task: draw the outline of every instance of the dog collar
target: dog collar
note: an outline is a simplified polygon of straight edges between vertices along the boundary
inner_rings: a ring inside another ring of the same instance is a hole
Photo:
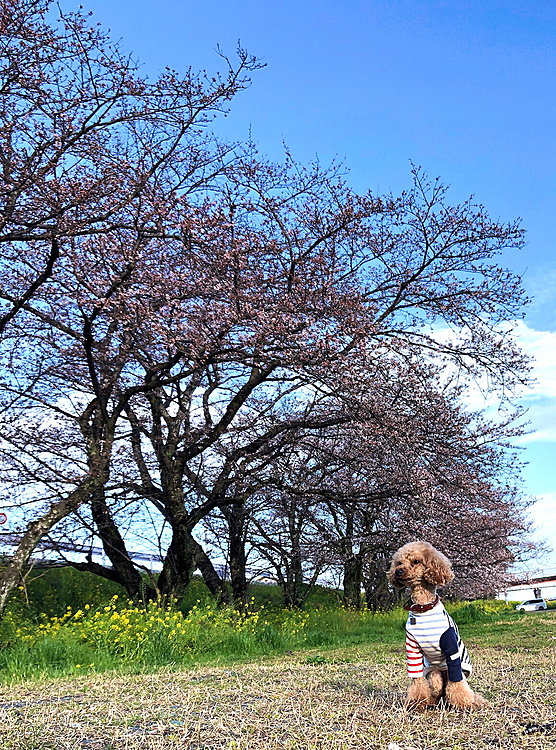
[[[417,613],[424,613],[429,611],[435,607],[440,601],[439,597],[440,596],[436,595],[435,600],[431,602],[422,605],[413,603],[410,598],[404,607],[405,611],[406,610]]]

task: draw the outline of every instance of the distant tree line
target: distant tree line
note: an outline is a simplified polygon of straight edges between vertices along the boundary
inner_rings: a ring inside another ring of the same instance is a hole
[[[246,602],[249,567],[258,567],[281,584],[287,606],[301,606],[310,588],[326,570],[338,574],[347,605],[378,607],[390,601],[384,574],[392,549],[412,538],[425,538],[450,554],[459,572],[455,593],[466,596],[489,594],[515,557],[528,552],[527,500],[518,489],[519,462],[510,440],[520,432],[510,400],[515,386],[527,381],[528,363],[512,339],[512,325],[522,316],[526,301],[519,278],[496,263],[498,253],[524,244],[520,225],[493,220],[475,200],[450,205],[445,186],[414,167],[412,188],[398,196],[355,195],[338,166],[300,165],[287,150],[280,165],[262,158],[252,143],[226,143],[211,134],[210,123],[248,83],[259,63],[240,48],[235,63],[223,57],[223,76],[166,71],[153,82],[79,10],[51,22],[47,0],[2,0],[0,54],[0,156],[4,178],[0,186],[0,359],[0,465],[3,507],[16,508],[21,520],[19,547],[0,578],[0,612],[41,539],[87,538],[103,545],[110,567],[89,560],[75,565],[122,584],[132,598],[181,597],[197,568],[218,601]],[[492,422],[464,407],[465,390],[473,378],[500,395],[506,417]],[[148,580],[127,552],[131,532],[161,543],[163,570]],[[216,561],[227,560],[232,593],[217,571]]]

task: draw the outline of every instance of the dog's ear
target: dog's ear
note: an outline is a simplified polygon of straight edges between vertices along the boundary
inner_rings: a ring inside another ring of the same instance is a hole
[[[427,581],[436,586],[442,587],[451,582],[454,578],[454,574],[452,570],[450,561],[441,553],[436,550],[432,550],[432,552],[426,556],[425,565],[425,577]]]

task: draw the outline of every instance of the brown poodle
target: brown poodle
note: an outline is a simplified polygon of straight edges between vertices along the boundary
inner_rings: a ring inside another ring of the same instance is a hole
[[[436,592],[436,587],[443,587],[454,578],[450,562],[444,555],[426,542],[419,541],[405,544],[394,554],[387,578],[395,588],[409,588],[411,596],[406,608],[409,612],[406,628],[406,642],[408,666],[408,674],[413,680],[408,690],[407,701],[409,705],[420,709],[436,705],[442,697],[453,707],[462,710],[473,710],[485,702],[484,698],[470,688],[465,677],[471,674],[471,662],[456,625],[443,606]]]

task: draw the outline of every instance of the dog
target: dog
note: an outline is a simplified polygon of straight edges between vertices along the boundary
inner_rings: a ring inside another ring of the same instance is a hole
[[[407,694],[407,705],[420,710],[436,705],[443,699],[451,706],[459,710],[473,710],[485,704],[485,699],[470,688],[466,678],[471,674],[472,668],[468,652],[461,640],[456,624],[446,611],[435,590],[446,585],[454,578],[450,561],[440,552],[427,542],[417,541],[403,545],[394,555],[387,576],[391,585],[398,589],[409,588],[410,598],[406,606],[409,612],[406,627],[406,641],[408,674],[412,681]]]

